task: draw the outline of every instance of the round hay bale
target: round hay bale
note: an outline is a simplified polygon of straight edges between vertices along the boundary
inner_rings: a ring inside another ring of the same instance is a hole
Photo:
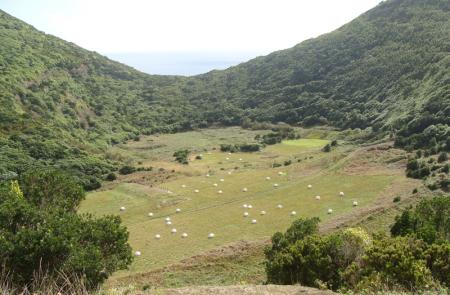
[[[178,207],[175,211],[176,213],[180,213],[181,211],[180,207],[179,209]]]
[[[320,200],[321,198],[318,194],[315,198],[316,200]]]
[[[292,211],[290,215],[293,216],[297,215],[297,212],[296,211]]]
[[[248,190],[245,186],[242,190],[243,192],[247,192]]]
[[[334,211],[330,208],[331,209],[328,209],[327,213],[330,214],[334,213],[332,212]]]
[[[148,214],[149,217],[153,217],[155,215],[151,212],[149,213]]]
[[[344,196],[345,196],[344,192],[341,191],[339,194],[339,196],[343,197]]]
[[[161,235],[160,234],[156,234],[155,237],[155,239],[160,239],[161,237]]]
[[[257,222],[256,218],[255,220],[254,218],[251,222],[252,224],[256,224]]]
[[[353,201],[353,206],[358,206],[358,202],[357,201]]]
[[[139,256],[141,256],[141,252],[139,251],[135,251],[134,255],[138,257]]]
[[[181,237],[183,238],[187,238],[188,236],[188,234],[186,233],[182,233]]]
[[[177,233],[177,231],[174,227],[173,229],[172,227],[171,232],[173,234]]]
[[[248,212],[244,212],[243,215],[244,217],[248,217],[249,215],[249,213]]]
[[[126,209],[126,208],[122,206],[121,208],[120,206],[120,211],[125,211]]]
[[[313,188],[312,187],[312,185],[310,184],[306,187],[309,189]]]
[[[209,239],[211,239],[215,237],[215,234],[213,233],[209,233],[208,236]]]
[[[260,215],[265,215],[266,214],[266,210],[265,212],[264,210],[260,212]]]
[[[284,207],[280,204],[278,204],[277,207],[279,209],[283,208]]]

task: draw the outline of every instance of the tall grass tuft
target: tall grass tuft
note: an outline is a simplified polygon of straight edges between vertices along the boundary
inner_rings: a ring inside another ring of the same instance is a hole
[[[68,294],[73,295],[87,295],[92,294],[87,288],[84,280],[78,276],[65,274],[60,272],[55,274],[51,274],[41,271],[39,271],[34,273],[32,281],[28,284],[24,286],[18,286],[14,284],[9,273],[3,272],[0,275],[0,295],[64,295]]]

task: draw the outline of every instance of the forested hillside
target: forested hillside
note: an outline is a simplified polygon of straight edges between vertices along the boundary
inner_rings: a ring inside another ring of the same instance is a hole
[[[308,126],[325,124],[341,128],[372,128],[373,132],[393,135],[400,146],[415,148],[429,147],[430,143],[438,146],[436,150],[449,149],[450,97],[450,2],[446,0],[390,0],[383,3],[334,32],[301,43],[293,48],[276,52],[229,69],[187,78],[183,77],[148,75],[57,38],[43,33],[0,10],[0,177],[7,178],[35,166],[56,165],[79,176],[86,188],[97,188],[101,178],[119,165],[119,160],[110,155],[102,155],[108,146],[130,139],[138,139],[139,135],[160,132],[175,132],[214,124],[237,125],[254,121],[269,122],[283,122]]]
[[[196,101],[207,99],[216,105],[211,104],[210,121],[221,120],[225,123],[238,123],[243,116],[260,121],[284,122],[303,125],[328,124],[342,128],[365,128],[371,126],[376,130],[380,128],[399,130],[407,129],[405,133],[418,132],[421,127],[416,125],[444,124],[449,123],[450,109],[450,2],[443,0],[395,0],[385,2],[334,32],[304,42],[290,49],[279,51],[223,71],[216,71],[200,76],[194,80],[197,84]],[[425,122],[419,123],[422,118]]]

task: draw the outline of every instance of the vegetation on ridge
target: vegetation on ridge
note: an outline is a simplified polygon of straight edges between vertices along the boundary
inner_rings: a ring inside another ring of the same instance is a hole
[[[382,137],[390,133],[400,147],[448,151],[450,105],[448,41],[450,37],[449,2],[444,0],[393,0],[384,2],[336,31],[304,42],[290,49],[276,52],[223,71],[216,71],[193,77],[157,76],[147,75],[39,31],[0,11],[0,145],[0,178],[12,178],[32,167],[56,166],[77,176],[87,190],[98,188],[102,179],[121,165],[120,159],[103,155],[109,146],[136,138],[141,134],[182,131],[215,124],[230,125],[251,125],[260,122],[283,122],[306,126],[325,124],[343,129],[371,127],[374,136]]]

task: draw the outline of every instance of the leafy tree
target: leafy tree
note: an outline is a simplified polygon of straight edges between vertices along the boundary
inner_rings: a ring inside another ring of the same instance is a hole
[[[19,286],[23,286],[31,282],[35,273],[41,271],[57,279],[59,272],[63,272],[69,277],[73,276],[84,278],[88,286],[93,288],[104,281],[110,275],[117,270],[126,268],[132,261],[131,249],[127,241],[129,232],[122,225],[119,217],[107,216],[97,219],[88,215],[80,215],[75,212],[79,202],[85,197],[82,188],[73,178],[57,171],[27,172],[18,182],[3,182],[0,187],[0,271],[10,273],[13,283]]]
[[[182,164],[188,165],[188,156],[190,152],[189,150],[178,150],[180,151],[176,151],[173,155],[175,157],[176,161]]]
[[[439,239],[450,241],[450,197],[442,196],[426,200],[422,200],[413,210],[405,210],[401,215],[396,217],[395,223],[391,226],[391,234],[394,236],[400,236],[413,235],[424,240],[430,244]]]
[[[123,175],[125,175],[133,173],[136,171],[136,168],[132,166],[128,165],[126,165],[124,166],[119,169],[119,173]]]

